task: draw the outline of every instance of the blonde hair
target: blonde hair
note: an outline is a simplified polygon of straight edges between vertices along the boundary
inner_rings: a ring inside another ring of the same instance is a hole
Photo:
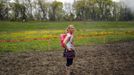
[[[66,28],[65,33],[67,33],[71,28],[75,28],[74,25],[70,25]]]

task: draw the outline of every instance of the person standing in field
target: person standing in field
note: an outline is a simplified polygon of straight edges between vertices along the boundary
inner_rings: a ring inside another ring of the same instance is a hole
[[[73,25],[69,25],[66,29],[66,36],[63,42],[64,44],[64,51],[63,55],[66,59],[66,75],[70,75],[70,71],[71,71],[70,67],[73,63],[73,60],[75,56],[75,50],[73,42],[73,40],[75,28]]]

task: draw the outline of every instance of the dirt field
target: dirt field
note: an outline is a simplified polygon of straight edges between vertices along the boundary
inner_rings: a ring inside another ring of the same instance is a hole
[[[77,51],[77,55],[72,67],[72,71],[71,75],[134,75],[134,41],[130,41],[132,42],[125,42],[110,44],[102,45],[98,45],[86,46],[76,47]],[[36,52],[18,53],[1,53],[0,56],[0,75],[65,75],[64,72],[65,59],[62,56],[62,52],[64,51],[57,51],[53,52]]]

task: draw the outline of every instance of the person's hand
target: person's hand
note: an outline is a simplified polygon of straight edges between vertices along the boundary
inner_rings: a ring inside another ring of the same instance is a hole
[[[71,48],[67,48],[68,52],[69,51],[73,50]]]

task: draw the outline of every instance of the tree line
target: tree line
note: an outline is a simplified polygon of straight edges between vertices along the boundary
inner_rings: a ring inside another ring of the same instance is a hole
[[[0,0],[0,20],[3,21],[3,20],[10,21],[29,21],[33,20],[50,21],[127,21],[134,20],[134,13],[122,3],[120,2],[114,2],[111,0],[74,0],[74,2],[73,4],[67,3],[64,4],[61,2],[56,1],[56,0],[52,2],[48,2],[45,0],[13,0],[15,1],[7,0]]]

